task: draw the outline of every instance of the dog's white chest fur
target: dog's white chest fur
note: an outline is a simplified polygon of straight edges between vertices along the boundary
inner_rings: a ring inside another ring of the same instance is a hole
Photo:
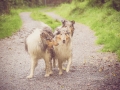
[[[68,59],[71,55],[72,50],[71,45],[72,44],[62,44],[55,47],[55,49],[56,57],[57,55],[58,59],[64,60],[68,60]]]

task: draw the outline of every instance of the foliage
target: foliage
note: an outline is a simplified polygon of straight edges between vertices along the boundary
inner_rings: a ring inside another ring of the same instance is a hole
[[[11,9],[10,14],[4,14],[0,15],[0,39],[3,38],[8,37],[12,35],[13,35],[13,33],[17,32],[21,27],[22,26],[22,22],[20,17],[19,14],[20,12],[27,11],[32,12],[31,16],[36,20],[39,20],[44,22],[50,26],[54,29],[56,29],[54,28],[60,25],[60,22],[57,21],[52,19],[53,18],[51,18],[40,12],[40,8],[41,9],[45,7],[40,7],[38,8],[26,8],[22,9],[24,8],[18,9]]]
[[[118,11],[120,11],[120,0],[88,0],[88,5],[93,7],[97,7],[95,6],[100,7],[104,5],[104,4],[109,3],[109,6],[113,8]]]
[[[107,2],[103,5],[99,7],[94,7],[88,6],[89,1],[87,0],[87,1],[85,0],[84,2],[80,2],[76,7],[75,3],[76,2],[74,2],[70,4],[63,4],[56,8],[55,12],[66,18],[70,20],[76,20],[74,21],[79,22],[87,25],[91,27],[90,28],[94,30],[96,34],[96,35],[98,38],[96,42],[99,44],[103,44],[104,45],[104,49],[103,47],[102,51],[115,52],[117,53],[120,58],[120,28],[119,30],[120,22],[120,12],[119,12],[115,10],[111,7],[109,6],[110,4],[110,2]],[[60,11],[62,12],[59,12]]]
[[[6,14],[10,13],[10,5],[9,1],[5,0],[1,0],[0,3],[0,14],[6,13]]]
[[[11,10],[9,15],[6,15],[4,14],[0,16],[0,38],[4,38],[10,36],[18,30],[19,30],[22,24],[22,22],[20,18],[19,13],[15,10],[11,9],[13,10]]]
[[[10,13],[10,9],[13,8],[29,7],[34,7],[47,6],[55,6],[61,3],[66,3],[64,2],[69,3],[73,0],[1,0],[0,3],[0,14],[5,14],[5,13],[9,14]]]

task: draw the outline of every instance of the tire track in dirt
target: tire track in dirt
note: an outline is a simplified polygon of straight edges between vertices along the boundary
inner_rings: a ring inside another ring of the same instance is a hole
[[[96,46],[94,43],[96,39],[95,35],[94,37],[94,32],[84,25],[76,23],[75,26],[75,32],[73,38],[73,62],[69,73],[64,72],[62,76],[60,76],[59,77],[57,68],[56,68],[52,71],[55,73],[51,76],[47,78],[44,77],[44,72],[45,74],[44,67],[44,61],[40,60],[38,65],[35,71],[35,74],[33,79],[26,79],[26,76],[29,74],[30,70],[30,58],[28,54],[26,52],[24,48],[24,41],[27,36],[32,32],[34,28],[42,28],[42,22],[35,21],[30,18],[30,13],[28,12],[24,12],[20,14],[20,16],[23,21],[23,25],[21,29],[11,37],[3,39],[0,40],[0,90],[119,90],[120,86],[120,76],[119,78],[120,72],[120,63],[116,61],[117,59],[115,54],[113,53],[107,53],[97,52],[103,47],[101,46]],[[49,12],[48,15],[53,17],[56,19],[61,20],[63,19],[59,16],[53,13]]]

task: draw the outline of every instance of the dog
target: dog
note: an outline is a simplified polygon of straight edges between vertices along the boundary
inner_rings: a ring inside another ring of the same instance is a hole
[[[61,34],[59,33],[63,30],[60,28],[66,27],[68,31],[66,32],[69,32],[72,38],[74,33],[75,28],[74,27],[75,21],[74,20],[70,21],[66,20],[61,20],[62,25],[56,28],[54,32],[54,36],[55,35]],[[53,59],[53,67],[55,68],[57,65],[57,60]],[[67,69],[63,66],[62,65],[63,70],[65,70]]]
[[[53,36],[54,37],[51,29],[52,28],[47,27],[40,29],[38,29],[38,28],[34,30],[34,32],[32,33],[26,38],[25,43],[25,48],[26,50],[29,54],[31,58],[31,67],[30,74],[26,77],[28,78],[32,78],[34,73],[35,67],[37,66],[38,62],[38,60],[43,58],[45,62],[46,68],[45,77],[46,77],[50,76],[53,72],[52,71],[51,60],[54,55],[53,54],[53,45],[55,45],[56,47],[57,43],[53,40]]]
[[[58,28],[60,29],[59,32],[60,33],[55,33],[56,35],[54,37],[55,41],[60,45],[56,46],[52,46],[54,47],[55,57],[54,61],[55,59],[55,61],[58,60],[59,74],[60,76],[62,73],[62,66],[63,62],[68,61],[67,64],[66,72],[69,72],[70,67],[72,60],[72,42],[71,38],[72,36],[71,35],[70,28],[64,27],[60,27],[62,28]]]

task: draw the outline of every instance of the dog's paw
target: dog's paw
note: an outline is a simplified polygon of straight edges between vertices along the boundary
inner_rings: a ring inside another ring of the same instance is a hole
[[[49,74],[45,74],[45,77],[49,77],[51,75]]]
[[[62,72],[60,70],[59,75],[62,75]]]
[[[66,68],[64,67],[61,68],[64,70],[66,70]]]
[[[66,72],[69,72],[69,69],[66,69]]]
[[[50,71],[49,73],[50,75],[53,74],[53,71]]]
[[[33,78],[33,76],[31,75],[30,75],[25,78],[31,79],[29,78]]]

